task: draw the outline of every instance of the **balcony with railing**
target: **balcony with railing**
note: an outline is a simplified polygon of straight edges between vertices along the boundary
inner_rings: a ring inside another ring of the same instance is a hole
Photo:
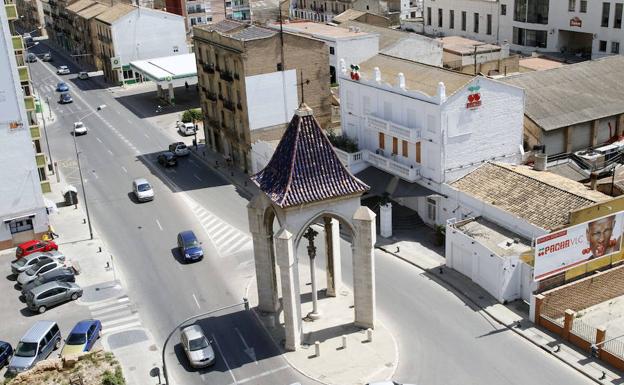
[[[415,142],[421,139],[421,128],[409,128],[373,115],[368,115],[366,118],[366,124],[369,129],[378,131],[406,141]]]
[[[15,4],[9,3],[7,4],[5,0],[5,10],[9,21],[18,19],[18,14],[17,9]]]
[[[27,66],[20,66],[19,68],[18,66],[18,71],[20,82],[25,82],[30,81],[29,74]]]
[[[217,100],[217,94],[214,92],[208,91],[208,90],[204,93],[206,94],[206,98],[212,101],[212,102],[216,102]]]
[[[37,153],[35,156],[36,164],[38,168],[45,167],[46,165],[46,157],[44,153]]]
[[[25,107],[27,111],[35,110],[35,102],[33,96],[26,96],[24,97]]]
[[[220,72],[220,77],[221,79],[229,82],[233,81],[233,76],[232,72],[226,69],[225,69]]]
[[[224,107],[229,110],[231,111],[235,111],[235,107],[236,109],[234,102],[228,100],[224,100],[223,103]]]
[[[17,35],[18,36],[12,36],[12,43],[14,50],[18,51],[24,49],[24,45],[23,40],[21,36]]]
[[[38,125],[32,125],[34,126],[30,126],[30,131],[31,137],[33,140],[40,139],[41,137],[40,129]]]
[[[212,63],[204,63],[202,67],[205,72],[213,74],[215,73],[215,65]]]
[[[420,166],[408,165],[403,164],[395,160],[390,157],[386,157],[382,151],[374,152],[367,150],[363,150],[352,153],[347,152],[334,147],[339,159],[351,172],[356,173],[366,168],[366,163],[374,166],[377,168],[399,177],[407,181],[412,182],[420,179]]]

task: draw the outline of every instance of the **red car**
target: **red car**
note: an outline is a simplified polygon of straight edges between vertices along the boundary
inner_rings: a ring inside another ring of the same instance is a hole
[[[19,245],[16,250],[16,258],[18,259],[20,258],[36,252],[42,252],[54,250],[58,250],[57,244],[53,241],[34,240],[30,240]]]

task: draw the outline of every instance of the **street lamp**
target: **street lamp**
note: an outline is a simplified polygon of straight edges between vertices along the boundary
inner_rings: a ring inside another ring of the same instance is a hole
[[[244,306],[245,310],[249,310],[249,303],[247,298],[243,298],[243,302],[230,305],[226,306],[203,313],[191,316],[179,323],[169,334],[165,340],[162,350],[162,360],[163,374],[165,381],[165,385],[169,385],[165,358],[166,346],[173,334],[185,324],[190,321],[200,317],[205,316],[212,314],[235,307]]]
[[[85,205],[85,209],[87,217],[88,226],[91,240],[93,239],[93,235],[92,226],[89,213],[87,197],[86,196],[86,191],[82,174],[80,162],[79,152],[77,148],[76,135],[76,126],[74,125],[73,133],[73,137],[76,156],[78,169],[79,169],[79,175],[83,194],[83,198]],[[96,108],[96,110],[89,113],[78,120],[81,121],[87,117],[91,115],[100,111],[106,107],[106,105],[101,105]]]

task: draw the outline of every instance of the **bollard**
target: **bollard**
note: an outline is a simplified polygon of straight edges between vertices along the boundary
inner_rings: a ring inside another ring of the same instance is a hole
[[[86,224],[86,220],[87,219],[83,218],[83,224]]]
[[[315,341],[315,356],[318,357],[320,356],[320,343],[319,341]]]
[[[103,252],[102,251],[102,247],[101,246],[97,248],[99,249],[98,252],[99,253]]]
[[[373,338],[373,332],[371,328],[368,328],[367,331],[367,340],[368,342],[372,342]]]
[[[342,349],[346,349],[347,347],[347,339],[346,335],[342,335]]]

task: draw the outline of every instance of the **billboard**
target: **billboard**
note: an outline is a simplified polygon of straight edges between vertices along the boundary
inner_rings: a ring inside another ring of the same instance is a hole
[[[538,281],[558,274],[579,265],[620,252],[624,225],[624,211],[618,213],[595,219],[552,233],[536,238],[535,249],[534,279]]]

